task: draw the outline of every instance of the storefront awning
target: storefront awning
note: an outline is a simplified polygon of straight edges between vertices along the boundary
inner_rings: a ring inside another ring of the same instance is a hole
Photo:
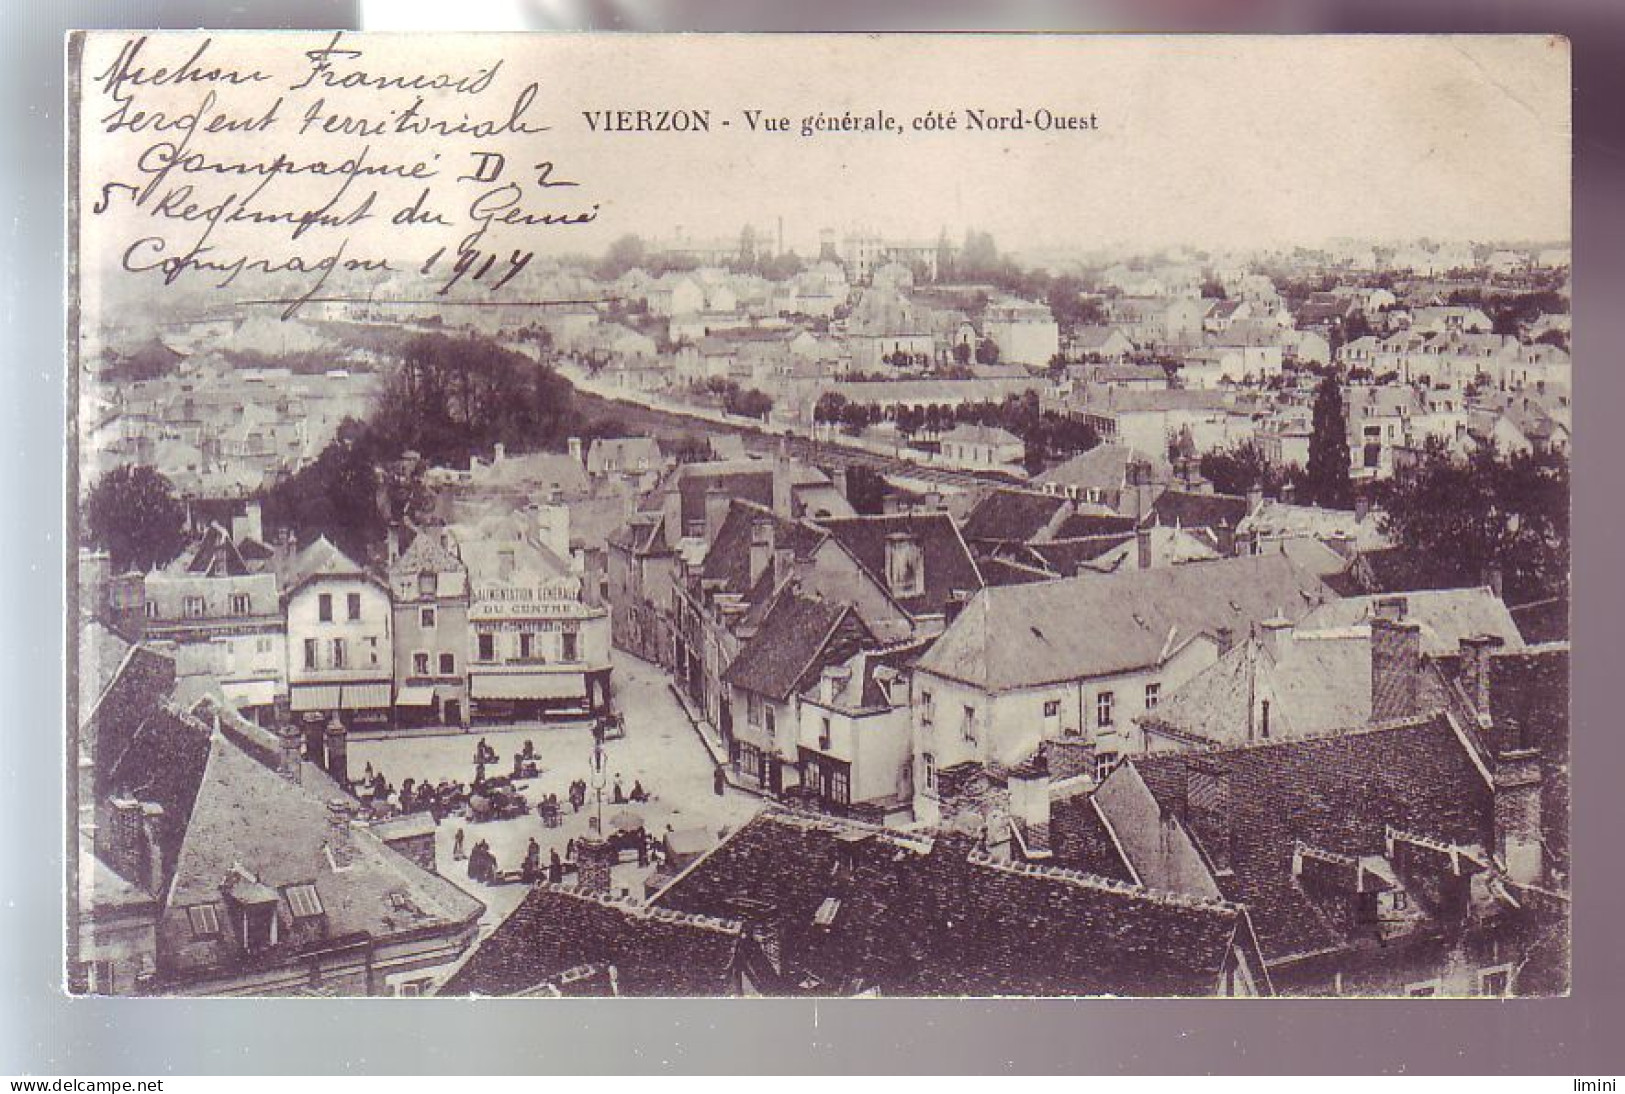
[[[355,710],[386,708],[390,707],[391,687],[390,683],[369,683],[365,684],[344,684],[341,690],[341,701],[342,709]]]
[[[422,685],[402,686],[397,693],[395,702],[397,707],[425,707],[432,706],[435,696],[435,690],[432,686]]]
[[[296,712],[338,709],[340,704],[340,685],[304,685],[294,684],[291,689],[291,709]]]
[[[525,673],[506,675],[476,674],[471,678],[471,698],[491,700],[523,700],[584,699],[586,694],[585,677],[580,673]]]

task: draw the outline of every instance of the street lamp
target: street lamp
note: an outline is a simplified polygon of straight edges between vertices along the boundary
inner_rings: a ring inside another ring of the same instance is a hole
[[[604,745],[606,729],[602,715],[593,722],[593,746],[590,765],[591,771],[591,782],[595,797],[595,814],[589,817],[589,830],[595,835],[602,836],[603,823],[602,810],[603,789],[607,782]]]

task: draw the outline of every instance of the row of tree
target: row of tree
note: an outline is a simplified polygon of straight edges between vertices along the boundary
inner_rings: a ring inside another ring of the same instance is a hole
[[[835,425],[854,435],[869,427],[887,421],[893,422],[901,433],[911,438],[920,433],[939,434],[962,424],[988,425],[1004,429],[1022,439],[1026,451],[1025,466],[1034,473],[1060,460],[1095,447],[1100,442],[1097,432],[1085,421],[1042,409],[1036,390],[1010,394],[1001,402],[985,401],[951,404],[902,405],[886,409],[877,404],[851,401],[839,392],[826,392],[814,406],[814,420],[822,424]]]

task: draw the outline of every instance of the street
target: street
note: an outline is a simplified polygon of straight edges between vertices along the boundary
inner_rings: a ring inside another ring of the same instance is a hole
[[[439,872],[488,905],[481,929],[488,932],[519,904],[527,888],[519,884],[489,886],[469,880],[465,862],[452,860],[456,831],[464,829],[464,852],[486,839],[502,870],[518,869],[532,836],[539,842],[544,868],[553,849],[563,858],[567,841],[588,834],[589,819],[597,808],[591,788],[587,804],[578,815],[568,805],[568,787],[574,779],[591,779],[592,733],[582,724],[539,727],[532,723],[521,727],[477,726],[469,733],[353,741],[348,752],[351,773],[358,776],[368,764],[398,789],[404,779],[473,781],[475,744],[483,737],[501,758],[487,773],[505,775],[527,738],[534,744],[541,775],[521,783],[532,810],[517,819],[473,823],[455,816],[443,820],[436,835]],[[602,813],[606,830],[612,830],[611,818],[628,808],[642,816],[647,830],[658,839],[669,830],[704,827],[714,839],[722,829],[735,829],[759,809],[761,799],[729,786],[722,798],[715,794],[712,759],[670,691],[662,669],[616,649],[611,689],[616,709],[626,716],[626,737],[606,742]],[[614,887],[642,898],[644,880],[653,867],[640,868],[630,856],[613,874]],[[549,793],[559,795],[563,822],[558,828],[545,828],[534,805]],[[618,780],[627,796],[639,781],[652,798],[641,805],[616,804],[611,800]]]

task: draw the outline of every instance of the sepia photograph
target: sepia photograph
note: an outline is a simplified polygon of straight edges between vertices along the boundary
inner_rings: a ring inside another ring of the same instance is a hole
[[[63,984],[72,995],[344,997],[1557,997],[1570,993],[1571,74],[1569,41],[1549,36],[661,35],[94,31],[69,38],[66,818],[70,836]]]

